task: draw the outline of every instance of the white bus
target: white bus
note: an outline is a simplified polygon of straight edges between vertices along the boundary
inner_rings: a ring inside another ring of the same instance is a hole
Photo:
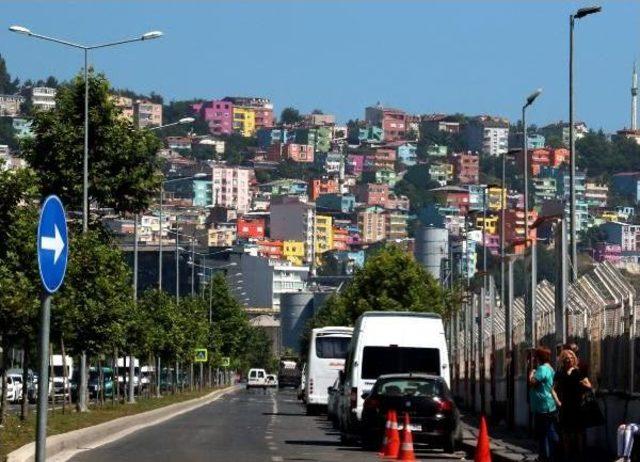
[[[363,394],[370,392],[378,377],[385,374],[417,372],[442,376],[450,387],[450,372],[448,355],[443,323],[441,317],[434,313],[398,312],[380,312],[370,311],[360,316],[356,322],[353,339],[350,344],[344,370],[342,395],[339,401],[341,420],[340,424],[344,434],[352,436],[358,432],[364,401]]]
[[[348,347],[353,333],[353,328],[347,327],[332,326],[313,329],[311,334],[306,369],[306,376],[305,399],[308,414],[315,414],[322,408],[326,408],[328,401],[328,387],[332,386],[339,374],[343,370]]]

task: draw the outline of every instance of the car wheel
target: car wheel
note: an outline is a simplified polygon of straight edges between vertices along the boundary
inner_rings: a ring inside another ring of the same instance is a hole
[[[454,453],[457,449],[458,445],[458,441],[457,436],[455,433],[456,432],[452,432],[450,433],[444,437],[443,448],[445,453],[449,453],[450,454]]]
[[[378,437],[374,434],[368,432],[361,435],[361,444],[363,449],[370,451],[374,451],[380,448],[380,442]]]

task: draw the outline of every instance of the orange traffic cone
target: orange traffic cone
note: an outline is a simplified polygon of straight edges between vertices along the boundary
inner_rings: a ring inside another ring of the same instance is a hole
[[[397,415],[395,410],[388,410],[383,443],[380,453],[381,456],[386,457],[397,458],[400,447],[400,438],[398,430]]]
[[[484,415],[481,416],[480,426],[477,443],[474,460],[474,462],[491,462],[491,457],[489,437],[486,420]]]
[[[408,412],[404,412],[404,424],[402,434],[402,441],[399,452],[397,460],[406,461],[416,461],[413,444],[412,431],[411,433],[409,417]]]

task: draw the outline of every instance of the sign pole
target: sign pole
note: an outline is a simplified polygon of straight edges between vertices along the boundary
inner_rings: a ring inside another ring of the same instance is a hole
[[[63,283],[67,265],[68,255],[68,241],[66,217],[63,205],[59,198],[54,195],[50,195],[44,201],[40,211],[37,236],[37,256],[40,278],[44,287],[39,337],[39,367],[37,413],[36,442],[35,462],[44,462],[46,458],[46,446],[48,407],[49,381],[49,347],[51,304],[52,295],[57,291]],[[66,357],[62,357],[63,369],[67,366]]]
[[[46,458],[46,445],[48,400],[48,390],[49,380],[48,371],[50,322],[51,302],[52,295],[48,293],[44,294],[41,312],[41,321],[39,337],[40,343],[40,356],[39,360],[37,426],[36,439],[36,462],[44,462]]]

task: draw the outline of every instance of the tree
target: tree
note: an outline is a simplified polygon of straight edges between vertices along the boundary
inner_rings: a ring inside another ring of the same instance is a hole
[[[156,153],[160,147],[159,141],[153,133],[135,128],[131,122],[121,117],[110,96],[109,83],[104,75],[90,72],[89,80],[89,198],[101,206],[114,208],[118,212],[137,212],[148,207],[159,186],[158,167]],[[42,195],[56,193],[70,210],[81,209],[83,182],[84,104],[84,83],[82,77],[78,76],[69,85],[58,90],[55,110],[37,112],[34,116],[32,128],[35,137],[24,141],[22,155],[41,177],[48,180],[42,184]]]
[[[19,79],[12,80],[11,76],[7,70],[6,63],[4,59],[0,53],[0,94],[13,94],[17,92],[19,87]]]
[[[95,355],[113,351],[113,347],[123,342],[128,311],[131,310],[133,302],[130,271],[120,251],[98,231],[94,230],[84,233],[71,229],[70,253],[65,282],[56,297],[52,311],[52,329],[58,336],[63,335],[65,342],[75,352],[82,355]],[[78,407],[79,411],[86,411],[85,399],[87,375],[81,360]]]
[[[39,303],[39,278],[36,263],[36,229],[38,210],[35,200],[37,193],[37,182],[34,173],[26,168],[11,172],[0,170],[0,329],[1,347],[6,353],[11,345],[20,345],[28,356],[35,333]],[[2,390],[6,390],[7,355],[3,354],[2,374]],[[0,424],[3,420],[6,407],[6,394],[3,393],[0,405]],[[28,407],[23,403],[21,417],[25,418]]]
[[[281,113],[280,120],[281,123],[287,125],[293,125],[299,123],[304,119],[298,110],[292,107],[285,107]]]
[[[357,271],[352,281],[342,293],[332,298],[320,312],[319,320],[339,322],[343,325],[352,325],[362,313],[373,310],[384,311],[408,311],[444,313],[444,291],[433,277],[410,255],[396,245],[387,245],[376,254],[368,258],[363,268]],[[331,314],[330,319],[326,319],[325,309]]]
[[[429,175],[429,167],[425,164],[418,164],[409,168],[402,179],[394,187],[394,192],[399,195],[404,195],[408,197],[410,202],[411,211],[416,212],[420,211],[425,205],[435,203],[436,199],[434,194],[431,190],[440,186],[436,181],[432,180]]]

